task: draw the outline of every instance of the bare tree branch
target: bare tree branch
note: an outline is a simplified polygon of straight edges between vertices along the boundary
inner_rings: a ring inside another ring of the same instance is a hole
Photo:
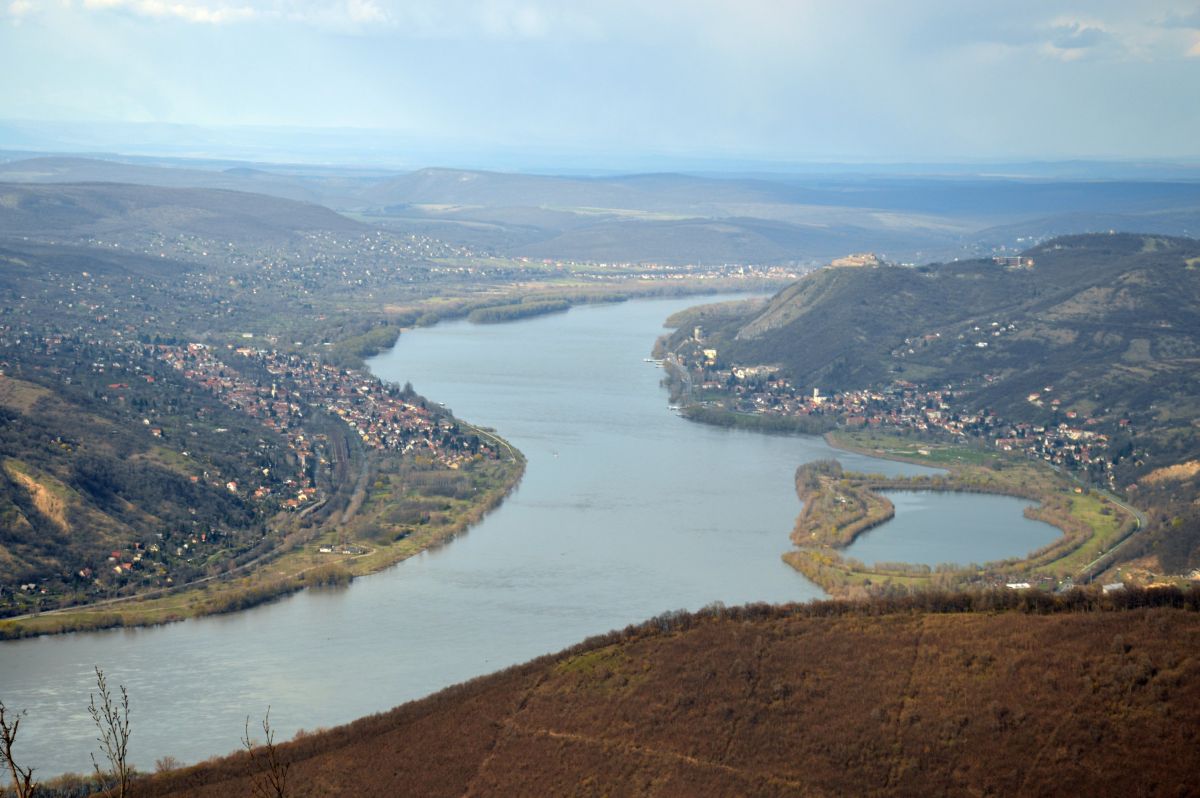
[[[32,778],[33,767],[22,768],[18,766],[14,758],[13,750],[22,718],[26,715],[25,711],[9,713],[4,703],[0,700],[0,758],[9,771],[17,798],[32,798],[37,787]]]
[[[130,734],[128,693],[124,685],[119,685],[120,700],[116,700],[110,692],[102,669],[95,667],[100,705],[96,703],[96,694],[91,694],[88,710],[99,731],[97,741],[100,745],[102,755],[110,765],[107,769],[102,769],[93,752],[91,757],[97,776],[111,788],[116,788],[119,798],[126,798],[132,773],[127,758],[128,742]]]
[[[287,778],[290,764],[282,760],[278,747],[275,743],[275,734],[269,723],[270,706],[261,723],[266,743],[260,748],[250,736],[248,715],[245,724],[245,731],[242,742],[251,759],[252,766],[261,772],[254,778],[253,787],[254,793],[261,798],[286,798]]]

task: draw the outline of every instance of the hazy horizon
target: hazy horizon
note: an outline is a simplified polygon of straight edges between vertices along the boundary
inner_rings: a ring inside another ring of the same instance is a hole
[[[941,159],[836,158],[788,160],[696,154],[692,156],[657,152],[623,153],[584,150],[507,147],[457,149],[428,142],[415,142],[387,131],[290,127],[225,127],[140,123],[49,122],[0,118],[0,161],[42,157],[78,157],[188,168],[226,168],[237,165],[267,168],[310,170],[329,169],[387,173],[436,168],[553,175],[606,176],[673,172],[700,176],[781,178],[830,175],[1023,178],[1042,179],[1200,179],[1200,158],[973,158]]]
[[[1200,11],[1190,2],[1018,2],[992,6],[920,0],[903,8],[872,1],[846,8],[831,2],[553,3],[542,0],[341,0],[322,4],[308,0],[6,0],[0,3],[0,67],[13,78],[0,84],[0,147],[246,160],[532,169],[552,166],[623,171],[708,168],[752,170],[811,164],[1002,164],[1050,161],[1200,161],[1200,108],[1189,101],[1188,85],[1200,86]]]

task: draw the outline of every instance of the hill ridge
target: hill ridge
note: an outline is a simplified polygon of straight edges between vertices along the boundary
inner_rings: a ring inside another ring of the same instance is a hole
[[[938,595],[863,603],[832,602],[774,607],[763,605],[670,613],[327,732],[304,736],[280,749],[291,763],[294,794],[544,795],[548,794],[719,795],[929,794],[947,791],[1009,793],[1062,789],[1100,794],[1176,794],[1200,763],[1188,733],[1200,711],[1200,664],[1194,644],[1200,641],[1200,593],[1168,590],[1050,596],[1026,593]],[[142,782],[136,796],[217,795],[247,789],[257,774],[242,754]]]

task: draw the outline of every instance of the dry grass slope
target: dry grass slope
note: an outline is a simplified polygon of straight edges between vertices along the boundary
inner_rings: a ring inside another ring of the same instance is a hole
[[[830,603],[791,608],[755,607],[664,617],[316,736],[287,744],[295,796],[490,795],[844,795],[1017,794],[1180,795],[1193,791],[1200,761],[1200,594],[1132,593],[1120,599],[1074,598],[1055,605],[1053,598],[936,596],[861,605]],[[248,759],[243,754],[140,783],[140,796],[213,796],[249,793]]]

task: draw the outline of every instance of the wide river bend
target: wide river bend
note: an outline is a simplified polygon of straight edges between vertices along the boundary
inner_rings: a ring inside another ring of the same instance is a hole
[[[453,542],[337,591],[309,591],[241,614],[193,620],[162,627],[58,636],[0,644],[0,696],[11,709],[29,709],[18,748],[42,776],[89,769],[95,734],[86,710],[96,664],[129,690],[132,712],[131,758],[144,770],[166,754],[188,763],[237,748],[247,714],[258,720],[268,706],[281,740],[298,730],[339,724],[669,610],[699,608],[711,602],[803,601],[823,593],[780,561],[799,507],[793,485],[793,470],[808,459],[836,456],[850,469],[894,474],[922,472],[920,467],[832,451],[820,438],[777,436],[701,426],[676,417],[668,408],[660,370],[645,361],[666,317],[701,300],[693,298],[612,304],[495,326],[448,323],[404,334],[395,348],[370,362],[374,372],[445,403],[464,419],[494,428],[528,456],[528,471],[516,492],[480,525]],[[1032,546],[1022,537],[1005,554],[1021,554],[1052,539],[1052,529]],[[1010,523],[1022,523],[1019,502],[1011,510]]]

